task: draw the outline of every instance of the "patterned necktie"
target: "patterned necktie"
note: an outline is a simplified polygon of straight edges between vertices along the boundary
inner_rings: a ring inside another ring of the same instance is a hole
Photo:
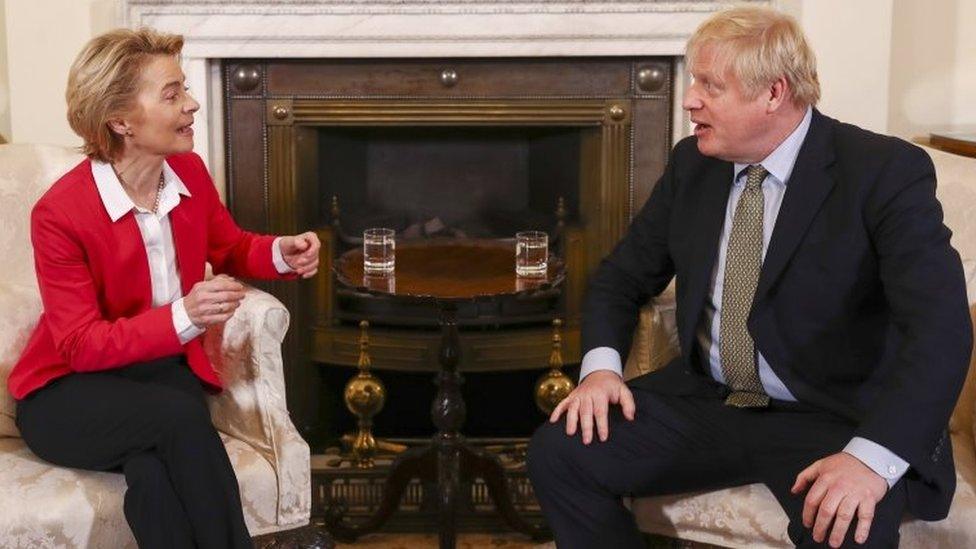
[[[725,400],[725,404],[737,407],[763,407],[768,405],[769,399],[760,381],[754,342],[747,329],[747,320],[752,304],[759,276],[762,260],[764,196],[762,190],[762,183],[768,173],[761,165],[750,165],[747,171],[747,182],[736,207],[727,249],[720,320],[720,358],[726,383],[732,391]]]

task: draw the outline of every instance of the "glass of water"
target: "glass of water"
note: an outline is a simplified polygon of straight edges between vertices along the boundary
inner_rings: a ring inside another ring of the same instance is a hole
[[[541,231],[526,231],[516,233],[516,274],[521,277],[542,278],[547,276],[548,258],[548,234]]]
[[[381,228],[371,228],[365,230],[363,234],[364,274],[376,276],[388,275],[394,272],[395,264],[395,233],[393,229]]]

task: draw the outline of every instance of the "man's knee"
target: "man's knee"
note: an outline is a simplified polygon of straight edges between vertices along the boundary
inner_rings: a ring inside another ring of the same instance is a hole
[[[565,423],[561,421],[553,423],[547,421],[538,427],[530,440],[527,452],[527,467],[530,478],[537,490],[542,489],[556,479],[565,475],[573,453],[571,447],[576,441],[565,433]]]

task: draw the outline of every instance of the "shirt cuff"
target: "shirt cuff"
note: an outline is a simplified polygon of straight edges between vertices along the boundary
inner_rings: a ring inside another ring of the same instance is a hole
[[[889,488],[893,486],[907,471],[909,467],[908,463],[886,448],[870,440],[860,437],[853,437],[849,443],[842,450],[858,459],[875,472],[886,480]]]
[[[192,323],[186,311],[184,304],[184,298],[180,298],[172,303],[171,307],[173,324],[181,344],[185,344],[204,333],[207,329],[198,327]]]
[[[595,371],[602,370],[607,370],[612,371],[622,377],[622,367],[620,354],[614,349],[610,347],[597,347],[587,352],[582,359],[579,380],[581,383],[586,376]]]
[[[287,274],[295,271],[284,260],[280,247],[280,241],[283,237],[279,237],[275,238],[272,244],[272,257],[273,263],[278,274]]]

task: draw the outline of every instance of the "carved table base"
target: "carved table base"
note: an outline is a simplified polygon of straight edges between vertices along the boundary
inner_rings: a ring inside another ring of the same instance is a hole
[[[460,353],[459,339],[456,320],[456,304],[450,300],[438,301],[441,312],[442,339],[439,355],[440,370],[435,379],[438,390],[431,408],[431,417],[438,430],[429,445],[410,449],[396,457],[385,484],[383,500],[375,514],[361,525],[352,526],[343,521],[343,509],[333,506],[325,518],[328,529],[339,540],[350,541],[380,528],[395,511],[408,484],[414,478],[436,484],[440,549],[453,549],[456,543],[458,510],[461,503],[459,491],[462,483],[468,483],[477,477],[483,479],[497,511],[511,528],[538,540],[548,539],[551,534],[543,527],[529,524],[520,517],[513,504],[500,460],[492,454],[468,444],[459,432],[465,418],[465,404],[460,392],[461,376],[457,369]]]

